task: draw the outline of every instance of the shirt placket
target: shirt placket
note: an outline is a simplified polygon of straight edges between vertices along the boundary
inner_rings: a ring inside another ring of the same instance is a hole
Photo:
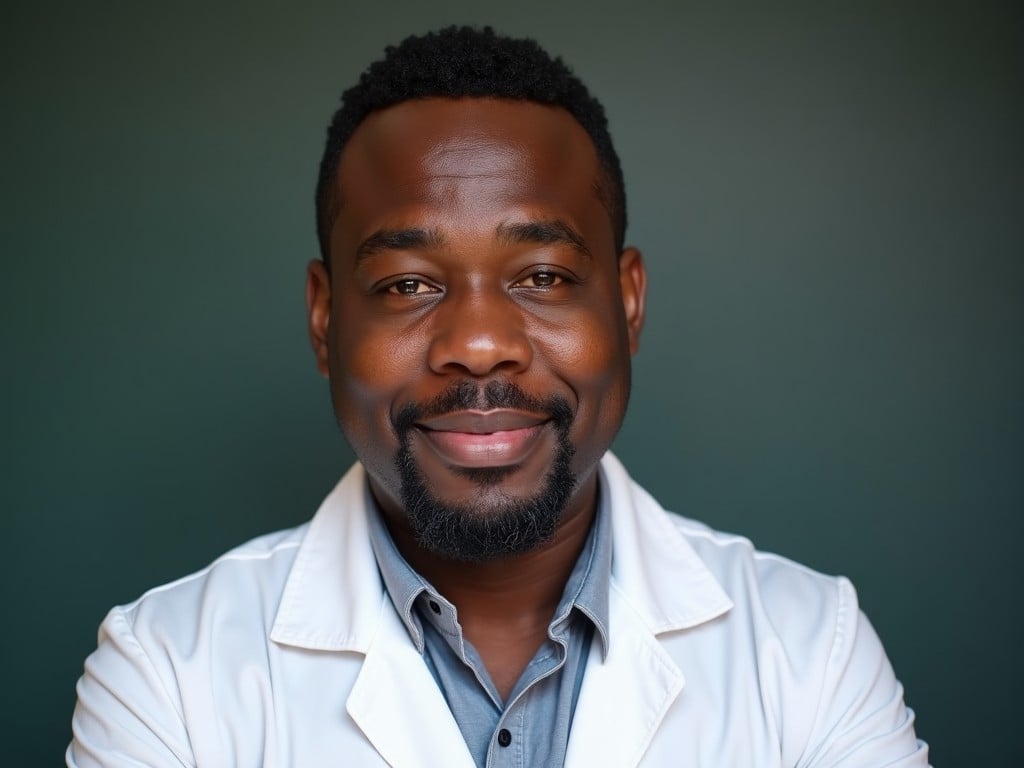
[[[540,648],[525,669],[512,693],[508,705],[504,704],[479,655],[463,636],[454,607],[439,595],[427,590],[418,597],[421,616],[446,638],[448,647],[474,675],[480,687],[500,714],[489,740],[485,762],[486,768],[534,768],[526,763],[533,750],[527,740],[530,736],[529,729],[538,725],[531,722],[531,706],[538,693],[538,686],[555,683],[550,678],[557,676],[565,665],[566,649],[567,617],[563,615],[558,623],[558,630]]]
[[[524,671],[521,682],[513,692],[512,698],[500,718],[491,740],[487,755],[486,768],[533,768],[525,763],[530,752],[527,729],[531,719],[530,714],[531,704],[537,693],[537,686],[560,672],[565,662],[565,647],[548,640]]]

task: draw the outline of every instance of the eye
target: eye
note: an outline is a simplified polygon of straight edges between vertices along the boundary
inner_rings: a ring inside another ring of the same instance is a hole
[[[528,288],[550,288],[564,282],[564,278],[554,272],[539,271],[526,276],[516,284]]]
[[[436,293],[438,289],[421,280],[409,278],[397,281],[387,286],[387,292],[394,294],[406,296],[410,296],[428,293]]]

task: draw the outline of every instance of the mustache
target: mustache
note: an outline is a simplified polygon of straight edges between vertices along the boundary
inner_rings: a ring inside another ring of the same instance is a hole
[[[451,384],[436,396],[422,403],[406,403],[393,419],[393,425],[397,434],[401,437],[414,427],[417,421],[460,411],[502,409],[521,410],[546,414],[559,431],[566,431],[572,420],[572,410],[566,398],[557,395],[541,398],[530,395],[512,381],[495,380],[483,385],[468,379]]]

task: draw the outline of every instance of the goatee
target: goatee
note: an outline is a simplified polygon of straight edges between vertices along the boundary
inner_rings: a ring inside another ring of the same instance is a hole
[[[427,403],[405,405],[393,421],[400,446],[395,459],[401,482],[400,495],[407,516],[419,544],[434,553],[447,558],[471,562],[484,562],[530,551],[552,538],[576,484],[570,463],[574,450],[569,440],[572,412],[567,399],[557,396],[544,399],[533,398],[512,382],[494,381],[483,387],[469,380],[455,384]],[[550,471],[535,495],[524,498],[511,498],[500,493],[495,486],[516,468],[462,468],[459,473],[477,483],[480,489],[478,504],[445,504],[432,495],[412,453],[409,436],[418,421],[460,410],[498,408],[526,410],[549,415],[546,427],[555,430],[557,444]]]

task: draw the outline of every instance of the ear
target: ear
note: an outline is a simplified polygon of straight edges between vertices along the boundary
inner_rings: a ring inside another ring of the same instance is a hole
[[[619,256],[619,272],[620,288],[628,331],[630,354],[635,355],[638,350],[640,333],[643,327],[645,316],[645,304],[647,284],[647,276],[641,252],[634,247],[626,247]]]
[[[331,298],[331,290],[330,275],[323,261],[314,258],[307,266],[305,294],[308,316],[308,330],[316,362],[317,369],[322,376],[329,376],[329,337]]]

